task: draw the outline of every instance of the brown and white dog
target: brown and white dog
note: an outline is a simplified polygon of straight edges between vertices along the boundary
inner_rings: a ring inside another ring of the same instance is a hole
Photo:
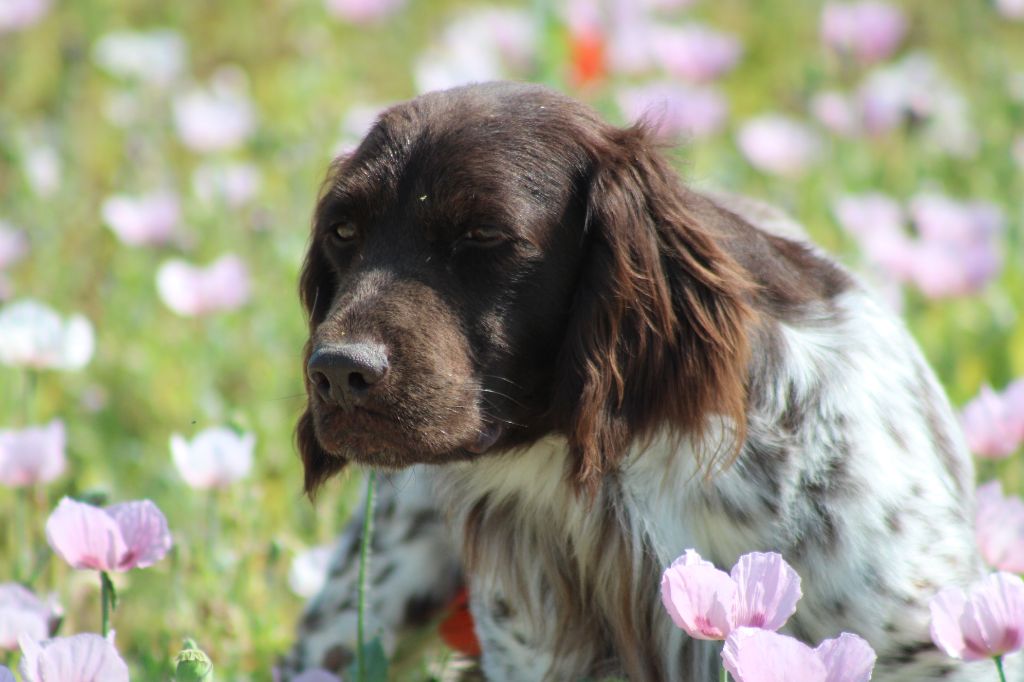
[[[714,680],[718,669],[717,644],[690,640],[671,623],[659,600],[659,573],[688,547],[726,569],[745,551],[779,551],[802,575],[804,596],[785,630],[811,644],[848,630],[866,638],[879,654],[875,680],[972,679],[983,672],[944,657],[930,643],[928,600],[943,585],[969,583],[982,571],[973,544],[972,466],[944,393],[905,329],[856,279],[800,237],[782,236],[767,223],[780,219],[744,203],[705,196],[684,186],[643,127],[616,129],[577,101],[538,86],[494,82],[428,94],[386,110],[356,151],[334,163],[317,208],[300,291],[311,322],[306,371],[309,402],[297,434],[309,493],[348,462],[393,471],[383,482],[378,510],[370,625],[390,648],[403,627],[430,617],[466,577],[488,680],[569,680],[615,674],[634,680]],[[307,609],[285,672],[320,666],[338,670],[350,659],[355,636],[354,584],[358,518],[343,541],[326,587]]]

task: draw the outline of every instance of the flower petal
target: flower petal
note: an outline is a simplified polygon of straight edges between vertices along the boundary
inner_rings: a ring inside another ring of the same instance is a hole
[[[127,666],[110,641],[96,634],[80,634],[36,643],[23,637],[21,641],[23,653],[21,672],[24,682],[128,682],[129,678]]]
[[[64,497],[46,522],[46,534],[48,542],[55,552],[74,568],[108,571],[117,569],[120,558],[126,553],[127,547],[117,523],[100,508]]]
[[[112,505],[104,510],[116,521],[128,549],[121,559],[117,570],[127,570],[133,568],[145,568],[162,559],[172,545],[172,541],[165,516],[149,499]]]
[[[960,588],[951,586],[943,589],[930,600],[931,624],[930,629],[933,642],[948,655],[954,658],[964,658],[971,661],[975,658],[965,658],[965,647],[962,630],[959,623],[968,598]]]
[[[759,627],[777,631],[795,611],[797,603],[802,596],[799,576],[777,552],[764,553],[755,552],[743,555],[731,571],[731,576],[738,586],[738,596],[736,607],[735,626],[746,626]]]
[[[699,639],[723,639],[732,628],[732,617],[737,596],[736,583],[725,573],[715,568],[695,553],[688,553],[664,572],[661,585],[662,601],[674,623],[693,637]]]
[[[781,679],[790,682],[825,682],[827,678],[826,667],[815,651],[798,640],[769,630],[741,627],[733,631],[726,640],[722,654],[723,664],[736,682],[776,682]]]
[[[823,641],[815,650],[827,669],[826,682],[865,682],[870,681],[877,655],[867,641],[856,635],[844,632],[839,637]]]

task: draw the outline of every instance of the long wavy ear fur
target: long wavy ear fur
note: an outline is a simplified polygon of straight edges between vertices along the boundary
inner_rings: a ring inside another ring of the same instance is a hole
[[[590,151],[593,162],[587,197],[584,240],[586,251],[560,360],[554,404],[569,406],[562,420],[573,460],[572,478],[580,491],[595,492],[603,474],[613,470],[634,439],[650,437],[656,428],[666,428],[699,441],[713,413],[730,417],[737,432],[737,449],[745,429],[745,380],[748,351],[746,328],[751,312],[746,302],[750,287],[744,271],[718,244],[687,207],[688,194],[665,159],[659,154],[642,126],[619,130],[608,128]]]
[[[310,339],[317,327],[325,318],[335,291],[336,283],[329,262],[312,237],[300,275],[299,294],[309,321],[309,333]],[[296,443],[304,468],[304,487],[306,494],[312,498],[322,483],[342,469],[348,463],[346,459],[326,452],[319,444],[315,434],[312,415],[307,405],[296,426]],[[316,213],[320,214],[326,194],[336,173],[340,172],[344,158],[334,162],[322,189]],[[302,374],[306,375],[305,369],[312,349],[307,341],[303,356]],[[319,220],[314,216],[314,235]],[[307,377],[305,385],[308,396],[310,389]]]

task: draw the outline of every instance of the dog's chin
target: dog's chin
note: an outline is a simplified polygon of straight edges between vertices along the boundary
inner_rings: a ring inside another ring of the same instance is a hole
[[[494,422],[481,422],[470,425],[462,425],[461,434],[447,425],[432,429],[411,430],[399,428],[400,420],[389,418],[377,413],[355,410],[346,412],[337,411],[314,415],[314,423],[317,440],[323,450],[332,455],[370,467],[385,469],[400,469],[419,464],[441,464],[471,460],[498,448],[504,429]]]

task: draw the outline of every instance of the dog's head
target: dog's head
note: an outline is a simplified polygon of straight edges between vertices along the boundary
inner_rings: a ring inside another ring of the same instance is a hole
[[[495,82],[428,94],[386,110],[356,150],[334,163],[319,200],[299,289],[311,323],[305,368],[308,407],[297,428],[308,493],[351,459],[381,468],[465,460],[511,450],[552,432],[566,436],[572,456],[570,474],[581,487],[592,487],[636,439],[663,424],[694,433],[712,411],[742,420],[746,314],[744,274],[703,225],[689,195],[641,128],[618,129],[603,123],[588,107],[539,86]]]

